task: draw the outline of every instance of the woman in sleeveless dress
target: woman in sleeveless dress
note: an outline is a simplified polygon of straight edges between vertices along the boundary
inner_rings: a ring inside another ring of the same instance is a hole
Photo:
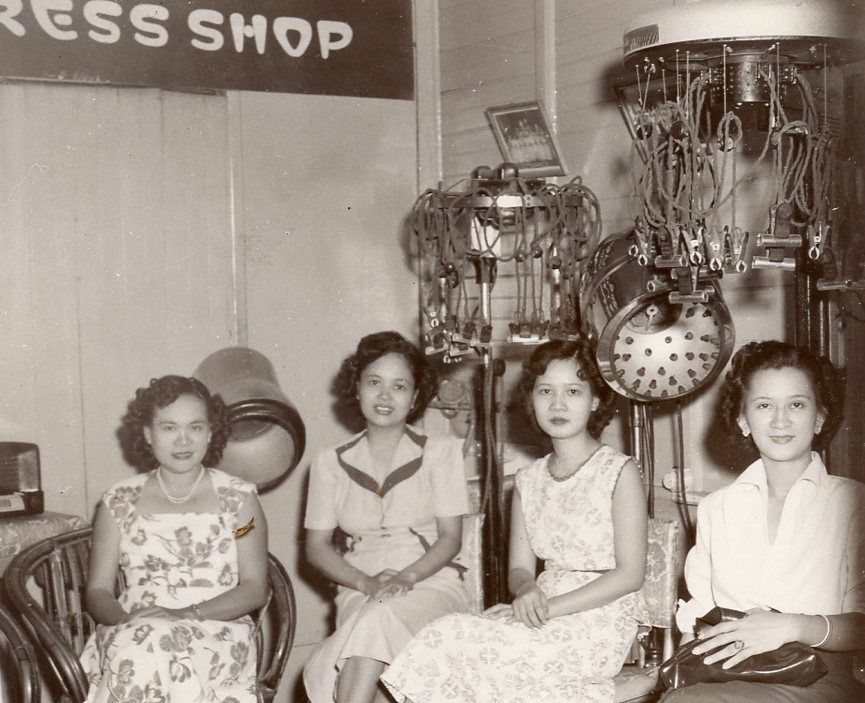
[[[405,648],[381,678],[398,701],[408,700],[418,703],[446,701],[517,703],[612,703],[614,695],[613,677],[621,668],[646,607],[637,591],[644,580],[647,520],[645,499],[638,470],[632,460],[597,440],[612,414],[612,395],[594,364],[593,348],[585,338],[574,341],[554,340],[538,347],[526,363],[518,391],[536,424],[552,441],[553,453],[518,471],[511,515],[508,586],[514,597],[512,604],[495,606],[482,615],[455,614],[440,619],[423,629]],[[544,560],[544,571],[535,579],[537,560]]]
[[[116,484],[102,496],[95,519],[86,595],[87,609],[99,625],[80,656],[90,684],[87,703],[110,703],[133,700],[154,703],[254,703],[256,699],[256,655],[251,614],[267,601],[267,526],[253,485],[209,467],[218,463],[229,433],[223,403],[195,379],[167,375],[138,390],[123,420],[120,436],[128,460],[148,472]],[[116,597],[114,589],[119,568],[126,586]]]

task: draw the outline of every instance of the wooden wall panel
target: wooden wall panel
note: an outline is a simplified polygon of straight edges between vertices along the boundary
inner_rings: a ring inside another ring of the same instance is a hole
[[[135,388],[153,377],[172,372],[190,374],[205,355],[233,342],[234,301],[225,98],[144,90],[41,84],[11,84],[0,87],[0,182],[8,197],[0,206],[0,274],[8,284],[0,295],[0,438],[34,441],[40,446],[47,508],[89,516],[102,490],[132,471],[123,463],[114,431]]]
[[[440,3],[440,62],[442,77],[442,142],[444,183],[450,184],[469,175],[474,168],[481,165],[496,166],[502,159],[486,120],[484,110],[490,106],[530,100],[536,98],[537,82],[535,73],[534,4],[523,0],[461,0]]]

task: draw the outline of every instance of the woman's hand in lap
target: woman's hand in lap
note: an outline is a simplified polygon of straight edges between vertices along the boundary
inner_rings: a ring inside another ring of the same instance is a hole
[[[365,576],[362,584],[358,589],[365,595],[371,597],[375,595],[383,585],[389,581],[394,576],[399,572],[392,569],[385,569],[377,574],[370,576]]]
[[[512,616],[513,610],[511,605],[504,603],[500,603],[490,607],[483,611],[483,616],[491,616],[496,615],[500,613],[505,612]]]
[[[414,581],[404,574],[396,573],[379,586],[372,598],[382,599],[402,595],[410,591],[414,588]]]
[[[154,605],[134,610],[123,621],[127,623],[144,618],[161,618],[171,620],[177,620],[187,618],[195,619],[194,615],[187,609],[177,609],[165,608],[157,605]]]
[[[739,620],[721,623],[706,630],[698,637],[702,642],[693,649],[694,654],[710,653],[703,658],[706,664],[723,661],[723,668],[729,668],[756,654],[774,650],[786,643],[794,640],[795,626],[792,615],[763,611],[751,611],[747,616]],[[741,648],[736,644],[742,642]]]
[[[535,584],[520,590],[512,602],[513,615],[516,620],[530,627],[541,627],[548,621],[548,605],[546,596]]]

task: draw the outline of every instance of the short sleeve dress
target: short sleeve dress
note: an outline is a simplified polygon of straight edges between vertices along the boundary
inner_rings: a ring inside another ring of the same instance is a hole
[[[345,559],[369,576],[387,569],[400,570],[420,558],[437,539],[436,518],[462,516],[469,510],[460,442],[452,438],[428,437],[415,428],[406,427],[388,471],[377,474],[370,453],[365,431],[319,454],[312,465],[305,525],[308,529],[340,529],[348,535]],[[316,648],[304,669],[304,683],[311,703],[332,703],[338,674],[346,660],[357,655],[388,664],[420,628],[444,614],[468,610],[468,594],[461,577],[466,567],[456,561],[418,583],[408,593],[376,602],[360,592],[340,585],[336,599],[336,631]]]
[[[158,701],[162,703],[254,703],[256,699],[256,658],[252,618],[245,616],[235,621],[147,618],[113,626],[99,625],[82,652],[81,661],[90,684],[87,703],[114,703],[118,701]],[[141,474],[112,486],[101,499],[120,529],[120,567],[126,588],[119,596],[119,603],[128,611],[154,605],[180,609],[211,598],[235,587],[239,581],[237,550],[233,532],[238,526],[238,510],[255,486],[218,470],[206,468],[218,499],[219,513],[175,513],[147,514],[137,511],[137,502],[149,474]]]
[[[429,703],[443,701],[517,703],[613,703],[615,692],[612,678],[619,672],[635,636],[638,623],[646,618],[643,598],[638,592],[627,594],[606,605],[552,619],[540,628],[529,628],[503,612],[490,615],[455,614],[442,618],[423,629],[385,672],[381,679],[398,701],[408,698],[415,703]],[[516,483],[530,543],[536,556],[544,561],[544,571],[538,576],[537,585],[549,597],[575,590],[597,578],[601,572],[615,567],[612,512],[612,495],[619,475],[628,457],[603,444],[575,474],[560,482],[549,473],[550,455],[517,472]]]

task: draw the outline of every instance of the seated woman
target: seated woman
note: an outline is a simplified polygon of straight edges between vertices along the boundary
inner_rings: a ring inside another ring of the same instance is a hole
[[[419,350],[395,332],[382,332],[362,337],[355,353],[344,361],[335,382],[343,403],[362,417],[367,429],[345,442],[320,453],[311,469],[306,520],[306,551],[309,561],[339,586],[336,601],[336,632],[319,645],[304,669],[304,682],[311,702],[368,702],[385,695],[379,688],[378,677],[412,635],[429,622],[445,614],[468,609],[468,595],[461,580],[463,567],[453,562],[461,547],[462,517],[469,509],[460,442],[453,439],[428,437],[408,423],[419,418],[436,391],[436,375]],[[348,534],[347,551],[343,554],[332,543],[336,527]]]
[[[86,703],[106,703],[125,700],[254,703],[256,699],[256,658],[251,613],[263,605],[267,597],[267,525],[253,485],[212,468],[220,460],[229,432],[223,402],[196,379],[168,375],[138,389],[128,408],[119,433],[126,456],[144,473],[116,484],[104,494],[96,512],[86,594],[86,608],[99,624],[80,657],[91,685]],[[115,598],[115,585],[118,567],[124,577],[125,589]]]
[[[865,555],[862,548],[865,531],[865,484],[828,474],[816,450],[826,446],[842,421],[843,388],[838,372],[827,360],[778,340],[748,343],[734,357],[721,394],[722,424],[730,435],[742,437],[758,449],[759,457],[732,484],[706,497],[699,505],[696,543],[687,556],[685,575],[691,600],[681,604],[676,617],[685,642],[692,640],[695,619],[717,605],[750,613],[743,619],[709,628],[693,652],[705,655],[706,663],[721,661],[727,669],[752,655],[776,649],[786,642],[799,642],[818,648],[830,672],[808,688],[740,681],[695,685],[666,694],[664,703],[706,702],[821,703],[861,702],[865,696],[853,678],[850,657],[842,653],[865,647]]]
[[[529,416],[552,441],[552,453],[517,472],[510,528],[509,587],[514,596],[513,604],[495,606],[482,615],[452,614],[425,627],[400,654],[381,678],[397,699],[423,703],[442,700],[550,703],[613,703],[615,692],[613,678],[619,671],[636,634],[638,621],[645,617],[645,604],[637,591],[643,583],[646,557],[647,507],[638,469],[632,460],[597,440],[611,417],[613,395],[595,366],[593,348],[586,339],[552,341],[538,347],[526,363],[518,391]],[[544,571],[535,579],[538,558],[544,560]]]

